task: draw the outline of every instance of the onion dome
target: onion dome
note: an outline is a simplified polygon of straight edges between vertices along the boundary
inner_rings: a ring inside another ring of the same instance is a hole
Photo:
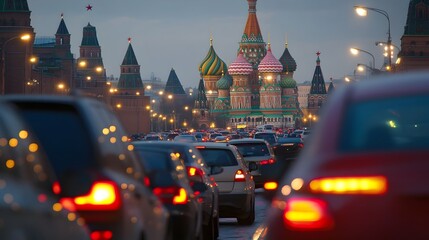
[[[253,71],[252,65],[244,58],[242,51],[241,50],[238,56],[234,62],[230,65],[228,69],[228,73],[231,75],[248,75],[252,73]]]
[[[231,86],[230,81],[227,76],[228,75],[223,75],[222,78],[219,79],[216,83],[217,89],[222,90],[228,90],[230,87]]]
[[[297,67],[296,61],[294,59],[291,55],[288,49],[288,45],[286,42],[285,47],[285,49],[282,55],[279,60],[281,63],[283,67],[283,72],[292,72],[296,71]]]
[[[285,78],[281,80],[279,84],[281,88],[296,88],[297,84],[295,80],[291,78]]]
[[[204,76],[217,76],[222,75],[222,72],[226,72],[227,70],[227,66],[224,61],[219,58],[215,51],[213,47],[213,41],[214,40],[210,39],[210,48],[208,53],[200,65],[199,68]]]
[[[274,56],[271,51],[271,48],[269,43],[268,45],[268,50],[266,55],[261,61],[258,67],[258,71],[262,73],[279,73],[283,71],[283,66]]]

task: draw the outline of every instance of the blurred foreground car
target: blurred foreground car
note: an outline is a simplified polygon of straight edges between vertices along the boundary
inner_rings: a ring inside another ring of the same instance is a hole
[[[205,162],[211,167],[223,167],[223,172],[214,176],[215,180],[218,185],[219,193],[219,209],[221,218],[226,218],[230,217],[237,218],[239,224],[252,225],[255,219],[255,186],[251,175],[242,157],[236,148],[232,145],[219,143],[199,143],[195,145],[203,157]],[[252,171],[257,169],[256,163],[249,163],[249,169]]]
[[[427,228],[427,219],[429,215],[429,173],[429,113],[429,73],[419,74],[397,75],[385,77],[387,79],[373,79],[348,86],[337,90],[330,98],[324,107],[322,116],[312,134],[311,143],[306,146],[288,175],[284,179],[270,210],[267,221],[267,239],[429,239],[429,232]]]
[[[150,151],[154,149],[161,149],[168,150],[179,155],[187,169],[187,172],[191,187],[202,203],[203,218],[204,238],[205,240],[216,239],[219,235],[219,206],[218,201],[219,195],[219,191],[217,187],[217,183],[215,182],[214,175],[221,173],[224,169],[215,166],[209,167],[205,162],[199,151],[192,145],[186,143],[174,142],[136,142],[134,144],[139,151]]]
[[[0,239],[5,240],[30,239],[41,240],[72,239],[89,239],[89,231],[85,228],[84,221],[75,212],[64,209],[59,202],[59,197],[54,193],[58,191],[58,184],[42,150],[38,141],[34,138],[34,134],[25,126],[13,109],[4,104],[0,104],[0,163],[0,196],[2,196],[0,203]]]
[[[147,175],[149,179],[148,184],[151,188],[154,194],[160,198],[164,205],[170,212],[169,230],[172,231],[170,236],[180,237],[184,239],[202,239],[202,213],[201,206],[189,184],[185,167],[176,154],[166,149],[160,149],[152,148],[150,149],[139,147],[145,144],[134,144],[134,150],[141,156],[140,160],[145,168]]]
[[[102,102],[92,99],[82,97],[54,96],[14,96],[10,95],[1,99],[16,106],[24,120],[34,131],[46,153],[60,184],[62,197],[61,202],[65,208],[75,210],[84,218],[90,229],[92,239],[164,239],[167,234],[168,213],[160,201],[144,184],[144,177],[142,167],[133,151],[133,146],[128,143],[128,138],[117,118]]]

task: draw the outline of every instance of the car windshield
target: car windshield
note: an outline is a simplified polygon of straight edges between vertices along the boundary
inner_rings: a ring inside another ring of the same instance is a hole
[[[202,156],[206,163],[210,166],[234,166],[238,165],[237,161],[234,155],[230,150],[226,149],[213,149],[206,148],[202,149],[199,149]]]
[[[264,143],[241,143],[239,144],[234,144],[238,149],[240,153],[241,153],[243,157],[249,157],[264,156],[268,156],[271,154],[270,153],[266,144]]]
[[[340,150],[344,152],[363,151],[394,150],[403,149],[429,149],[429,114],[426,113],[429,108],[429,96],[410,96],[408,97],[394,98],[354,103],[350,106],[346,113],[339,143]]]

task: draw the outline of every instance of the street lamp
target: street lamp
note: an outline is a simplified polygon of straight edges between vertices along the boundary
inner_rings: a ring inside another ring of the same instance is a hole
[[[2,73],[1,86],[1,94],[4,95],[5,93],[5,69],[5,49],[8,43],[12,41],[12,40],[19,39],[23,41],[28,41],[31,39],[31,35],[29,34],[23,34],[25,35],[15,36],[10,38],[3,42],[0,49],[1,53],[1,67]]]
[[[358,55],[360,51],[361,52],[365,53],[371,56],[373,60],[372,65],[373,68],[375,68],[375,59],[374,55],[367,51],[357,48],[350,48],[350,52],[354,55]]]
[[[367,16],[369,10],[379,13],[386,17],[388,21],[388,35],[387,46],[389,50],[392,44],[391,37],[390,19],[388,13],[385,11],[377,8],[373,8],[364,6],[354,6],[356,12],[359,16],[363,16],[363,17]],[[388,51],[389,69],[389,71],[392,67],[392,63],[391,56],[392,56],[391,51]]]
[[[371,74],[378,74],[382,72],[379,69],[373,68],[365,64],[358,63],[357,65],[357,69],[360,73],[361,72],[365,71],[365,69],[369,69],[371,72]]]

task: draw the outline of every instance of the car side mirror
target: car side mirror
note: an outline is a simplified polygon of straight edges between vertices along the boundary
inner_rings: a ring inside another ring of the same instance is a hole
[[[210,169],[210,175],[215,175],[219,174],[223,172],[223,168],[219,166],[211,166]]]
[[[249,162],[249,170],[250,172],[255,171],[258,169],[258,165],[254,162]]]

